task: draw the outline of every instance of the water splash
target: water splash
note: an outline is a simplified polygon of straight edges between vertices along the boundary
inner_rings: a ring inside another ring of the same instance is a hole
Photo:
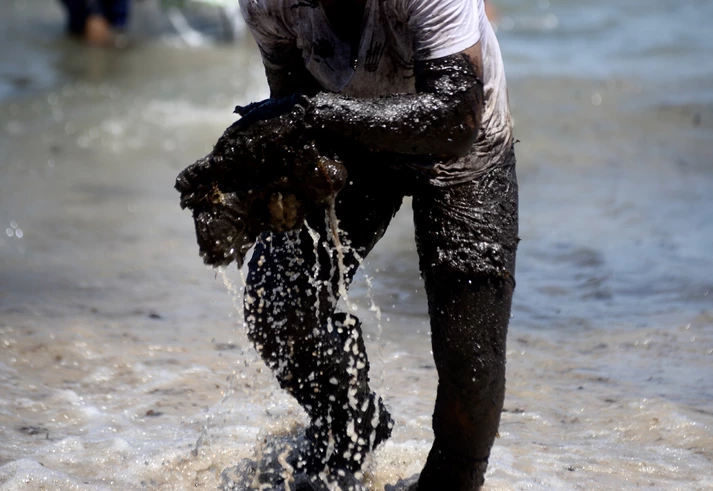
[[[255,447],[255,460],[231,471],[233,480],[241,475],[250,477],[249,486],[255,489],[287,489],[295,479],[317,479],[312,484],[321,489],[361,489],[358,480],[362,478],[367,455],[390,434],[393,424],[381,400],[373,394],[367,384],[369,365],[359,319],[349,313],[330,313],[342,300],[348,312],[357,312],[358,306],[349,299],[350,261],[354,258],[355,266],[363,264],[363,259],[352,247],[346,234],[341,231],[333,201],[324,210],[324,228],[314,229],[305,223],[302,232],[289,232],[278,240],[287,258],[288,270],[277,269],[280,275],[287,274],[261,284],[259,280],[250,286],[246,303],[252,310],[243,323],[249,333],[253,322],[266,324],[249,335],[266,363],[273,371],[284,388],[295,396],[310,416],[311,423],[301,442],[266,443],[264,438]],[[315,317],[307,315],[304,336],[316,337],[306,344],[307,353],[293,327],[286,325],[282,313],[298,307],[289,303],[288,284],[293,280],[289,268],[304,271],[305,263],[300,252],[311,248],[314,260],[303,287],[317,292],[307,296],[307,308],[314,311]],[[239,297],[238,286],[228,278],[224,269],[218,269],[224,285],[235,297]],[[381,336],[381,310],[370,295],[370,310],[376,314],[378,325],[378,342]],[[258,269],[266,265],[267,256],[254,258],[252,262]],[[328,318],[325,326],[311,326],[312,321],[322,319],[326,313]],[[268,278],[276,273],[267,268],[259,277]],[[269,235],[263,239],[266,244],[277,240],[277,236]],[[301,394],[308,387],[313,387],[315,395]],[[329,271],[321,270],[327,266],[319,258],[328,257]],[[302,244],[306,237],[312,244]],[[235,489],[231,483],[226,489]],[[383,370],[380,377],[383,385]]]
[[[337,265],[339,274],[338,289],[338,295],[348,303],[348,299],[346,283],[346,271],[344,263],[344,256],[345,248],[340,238],[339,221],[336,215],[335,204],[334,198],[330,201],[326,211],[326,218],[328,230],[331,230],[331,236],[337,255]]]

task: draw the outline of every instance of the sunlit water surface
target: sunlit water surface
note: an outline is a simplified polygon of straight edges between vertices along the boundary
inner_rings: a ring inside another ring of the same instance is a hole
[[[259,59],[251,43],[184,49],[151,3],[138,3],[132,43],[126,50],[93,50],[62,38],[58,6],[46,0],[6,1],[0,10],[0,171],[0,490],[215,489],[224,470],[255,454],[265,437],[293,432],[307,421],[300,408],[278,387],[246,339],[239,312],[241,273],[207,270],[198,258],[190,215],[180,209],[172,180],[181,169],[206,152],[232,118],[231,107],[267,96]],[[521,192],[521,236],[516,295],[509,340],[506,408],[487,477],[486,490],[713,489],[713,268],[713,142],[713,34],[701,20],[713,18],[713,3],[700,1],[646,3],[501,0],[499,33],[509,73],[511,104],[516,124]],[[383,395],[397,422],[392,439],[376,453],[366,479],[374,491],[419,472],[431,443],[430,419],[436,384],[424,295],[418,273],[408,201],[349,292],[351,305],[365,322],[374,386]]]

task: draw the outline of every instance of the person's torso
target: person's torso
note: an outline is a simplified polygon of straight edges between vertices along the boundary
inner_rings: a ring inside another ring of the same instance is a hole
[[[357,50],[336,35],[319,0],[283,0],[283,18],[295,39],[307,69],[325,90],[358,98],[378,97],[392,94],[415,93],[413,36],[409,22],[409,0],[367,0],[364,13],[362,35]],[[504,159],[512,143],[512,132],[503,64],[499,45],[485,12],[482,0],[472,0],[476,10],[483,64],[484,105],[478,139],[467,158],[435,165],[431,170],[435,179],[445,182],[461,181],[472,172],[474,166],[485,169]]]
[[[397,16],[390,0],[367,0],[364,13],[362,36],[354,53],[350,44],[336,35],[319,0],[289,0],[283,3],[285,23],[291,30],[302,53],[306,67],[325,90],[355,97],[370,97],[414,91],[413,70],[413,54],[407,25]]]

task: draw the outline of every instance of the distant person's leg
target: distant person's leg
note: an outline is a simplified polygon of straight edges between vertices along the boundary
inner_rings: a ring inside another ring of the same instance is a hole
[[[101,0],[100,3],[102,13],[112,27],[118,30],[123,30],[127,27],[130,10],[130,4],[129,0]]]
[[[102,46],[109,45],[113,40],[114,36],[110,22],[105,16],[103,12],[104,8],[98,1],[84,0],[61,0],[66,9],[68,17],[68,32],[73,35],[80,36],[87,44]],[[126,15],[122,18],[120,6],[116,6],[111,15],[115,17],[118,22],[125,24],[126,19]],[[128,4],[125,0],[124,2],[110,2],[113,3],[123,3],[127,6],[123,10],[128,16]]]
[[[111,44],[114,38],[114,34],[110,24],[103,15],[96,13],[91,13],[87,19],[83,39],[87,44],[98,46],[106,46]]]
[[[81,36],[84,34],[86,23],[90,13],[89,7],[86,0],[61,0],[65,7],[68,19],[67,28],[68,32],[74,35]]]

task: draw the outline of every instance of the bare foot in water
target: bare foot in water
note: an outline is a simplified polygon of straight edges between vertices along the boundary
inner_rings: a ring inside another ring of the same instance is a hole
[[[84,40],[87,44],[95,46],[108,46],[112,44],[114,39],[114,33],[110,25],[106,19],[99,15],[92,15],[87,18],[84,34]]]

